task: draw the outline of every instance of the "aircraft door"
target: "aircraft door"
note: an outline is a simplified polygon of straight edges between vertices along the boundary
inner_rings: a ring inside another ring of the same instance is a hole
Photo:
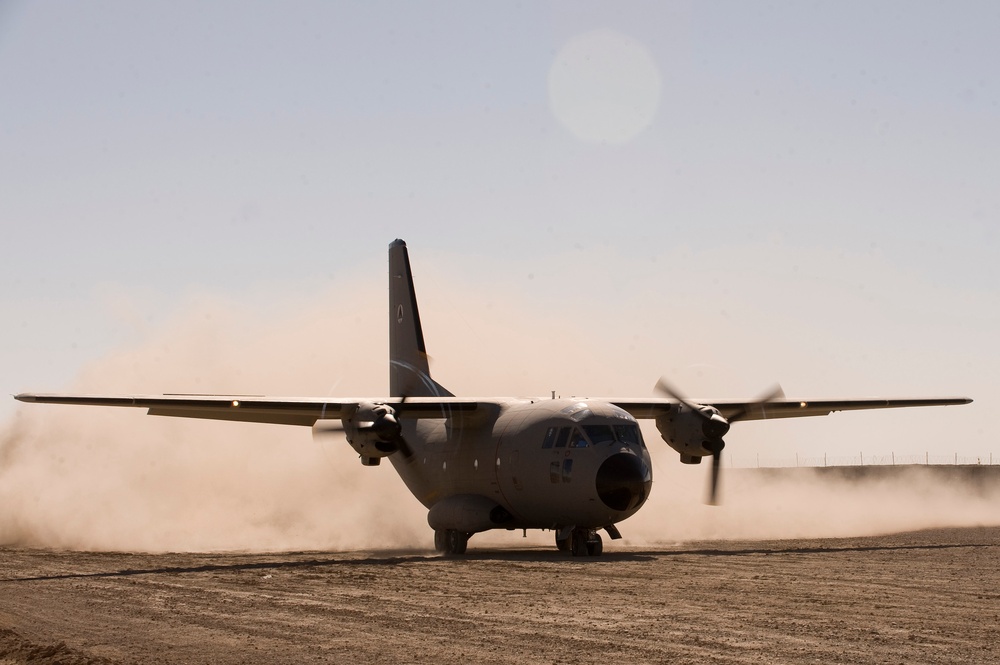
[[[497,438],[496,457],[496,484],[497,490],[505,505],[515,513],[514,506],[518,501],[518,495],[523,493],[525,486],[524,470],[522,468],[522,456],[520,436],[523,429],[522,425],[526,414],[512,414],[512,418],[504,424],[501,435]]]
[[[520,470],[519,449],[514,449],[510,455],[510,463],[508,467],[511,477],[511,483],[517,491],[523,491],[523,485],[518,475]]]

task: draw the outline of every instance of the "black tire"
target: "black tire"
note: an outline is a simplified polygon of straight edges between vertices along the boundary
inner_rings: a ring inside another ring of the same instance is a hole
[[[571,546],[572,536],[562,539],[557,536],[556,541],[557,550],[567,552],[571,550]]]
[[[599,534],[595,534],[593,540],[587,542],[587,550],[589,556],[601,556],[603,549],[603,542],[601,537]]]
[[[573,557],[589,556],[586,532],[574,531],[574,532],[571,538],[572,543],[571,546]]]
[[[435,551],[443,553],[447,551],[447,534],[446,530],[439,529],[434,531],[434,543]]]
[[[450,555],[461,555],[466,553],[468,540],[468,534],[455,530],[446,530],[446,553]]]

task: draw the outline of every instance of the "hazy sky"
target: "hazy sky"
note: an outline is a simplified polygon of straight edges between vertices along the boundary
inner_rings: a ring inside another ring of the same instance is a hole
[[[750,397],[780,380],[790,397],[969,395],[974,406],[893,414],[847,414],[800,423],[745,424],[727,437],[748,451],[848,454],[863,450],[1000,455],[994,423],[1000,340],[1000,5],[994,2],[758,3],[177,2],[0,3],[0,308],[1,392],[79,388],[166,391],[254,390],[350,395],[385,389],[385,247],[397,236],[409,242],[436,379],[459,393],[646,395],[661,373],[695,396]],[[240,371],[212,378],[213,361],[236,349],[223,366]],[[316,345],[304,350],[299,326],[311,326]],[[128,380],[121,379],[122,357],[134,358]]]

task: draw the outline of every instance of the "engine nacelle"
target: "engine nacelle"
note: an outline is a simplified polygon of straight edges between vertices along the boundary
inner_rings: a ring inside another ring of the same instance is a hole
[[[702,457],[713,455],[715,451],[720,451],[724,445],[722,438],[729,428],[729,424],[714,407],[697,405],[692,408],[684,404],[678,404],[667,414],[656,418],[655,422],[663,440],[672,448],[680,453],[681,461],[687,464],[699,464]]]
[[[401,427],[393,409],[389,405],[363,402],[351,417],[342,420],[345,434],[349,443],[361,457],[365,465],[377,465],[380,458],[400,450]]]

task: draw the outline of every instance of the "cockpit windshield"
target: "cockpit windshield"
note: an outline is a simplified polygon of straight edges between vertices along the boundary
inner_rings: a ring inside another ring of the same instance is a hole
[[[549,427],[543,439],[542,448],[582,448],[590,445],[597,446],[617,443],[643,446],[641,434],[637,425],[632,423],[619,425],[585,425],[582,432],[579,427]]]
[[[611,426],[605,425],[587,425],[583,427],[589,439],[595,445],[600,445],[608,443],[613,443],[615,440],[615,434]]]
[[[619,442],[630,444],[644,445],[643,443],[639,429],[636,424],[629,424],[627,425],[614,425],[615,437]]]

